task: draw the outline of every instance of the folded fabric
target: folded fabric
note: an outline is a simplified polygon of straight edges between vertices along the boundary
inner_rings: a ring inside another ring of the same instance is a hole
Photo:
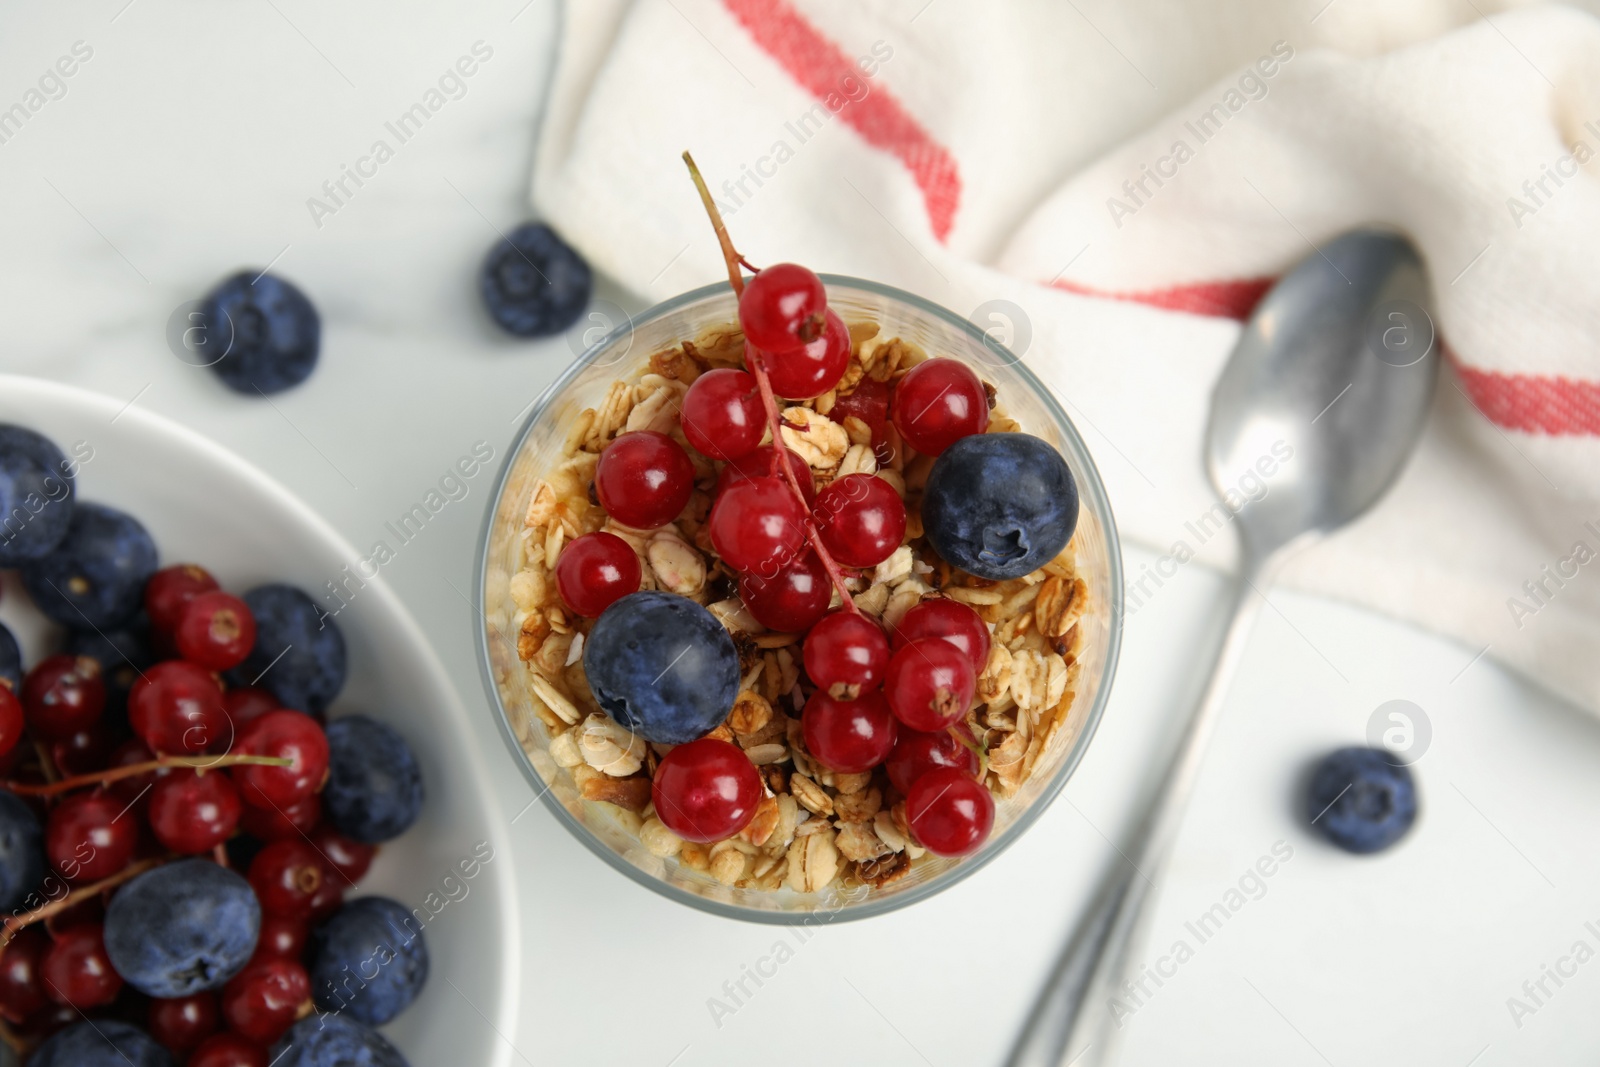
[[[1409,619],[1461,640],[1463,676],[1482,655],[1497,658],[1594,712],[1600,708],[1600,235],[1600,19],[1572,8],[1340,1],[1294,8],[1264,1],[1054,3],[1023,1],[829,4],[796,0],[591,0],[566,4],[559,62],[540,135],[533,204],[601,269],[649,300],[722,277],[718,253],[678,155],[693,150],[743,251],[756,263],[787,260],[909,288],[997,331],[1060,396],[1096,455],[1124,536],[1162,553],[1158,565],[1129,571],[1129,613],[1159,605],[1161,585],[1189,556],[1227,567],[1235,550],[1226,528],[1198,523],[1217,499],[1199,461],[1211,386],[1250,309],[1278,275],[1341,231],[1374,223],[1402,230],[1419,246],[1431,274],[1445,374],[1419,451],[1396,488],[1372,514],[1290,563],[1284,581]]]

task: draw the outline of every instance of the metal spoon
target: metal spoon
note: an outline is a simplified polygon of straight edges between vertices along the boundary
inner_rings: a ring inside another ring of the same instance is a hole
[[[1420,433],[1434,386],[1437,363],[1425,272],[1415,251],[1401,236],[1360,230],[1337,238],[1282,278],[1255,309],[1214,391],[1206,460],[1211,481],[1235,517],[1243,557],[1231,617],[1216,653],[1211,678],[1136,830],[1058,963],[1009,1061],[1010,1067],[1058,1067],[1105,1061],[1122,1018],[1110,999],[1123,991],[1144,905],[1179,829],[1205,750],[1264,596],[1262,590],[1284,557],[1355,519],[1382,496],[1399,475]]]

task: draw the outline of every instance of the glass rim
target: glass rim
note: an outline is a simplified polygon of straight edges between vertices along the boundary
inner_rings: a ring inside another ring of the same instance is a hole
[[[557,820],[593,853],[634,882],[697,910],[736,920],[775,926],[818,925],[878,917],[930,898],[981,870],[1020,839],[1059,795],[1085,756],[1112,693],[1121,646],[1124,596],[1124,580],[1120,541],[1110,501],[1094,460],[1076,426],[1052,390],[1018,356],[967,319],[916,294],[878,282],[845,275],[819,273],[825,287],[861,290],[908,305],[969,335],[978,344],[1003,354],[1056,420],[1085,476],[1077,487],[1081,502],[1103,519],[1111,597],[1106,656],[1094,700],[1071,749],[1052,778],[993,847],[985,847],[939,877],[893,895],[808,910],[766,909],[742,906],[697,894],[641,869],[610,848],[563,805],[516,736],[495,678],[489,645],[491,625],[485,601],[491,545],[495,523],[513,467],[529,437],[554,400],[619,337],[681,309],[713,297],[734,295],[726,281],[708,284],[671,297],[616,326],[572,361],[538,397],[509,445],[493,485],[477,547],[473,604],[479,616],[475,631],[479,671],[499,728],[520,769]]]

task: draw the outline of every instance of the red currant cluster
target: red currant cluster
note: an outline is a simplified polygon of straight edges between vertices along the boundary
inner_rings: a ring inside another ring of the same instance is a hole
[[[317,717],[284,708],[263,688],[225,688],[218,673],[242,664],[255,642],[256,622],[244,601],[220,590],[214,578],[197,565],[178,565],[156,572],[143,595],[153,644],[164,659],[143,671],[126,696],[131,737],[119,744],[101,666],[91,657],[49,656],[27,673],[17,694],[0,680],[0,769],[10,776],[3,788],[43,808],[45,857],[62,892],[0,926],[0,1017],[26,1037],[41,1037],[97,1008],[146,1014],[151,1035],[192,1067],[265,1067],[266,1047],[311,1007],[310,980],[302,959],[310,926],[337,911],[345,893],[366,871],[377,849],[345,837],[321,820],[321,792],[329,769],[329,742]],[[209,854],[221,865],[248,860],[247,876],[264,912],[256,956],[219,991],[145,1003],[128,992],[106,953],[103,932],[104,905],[113,889],[175,856]]]

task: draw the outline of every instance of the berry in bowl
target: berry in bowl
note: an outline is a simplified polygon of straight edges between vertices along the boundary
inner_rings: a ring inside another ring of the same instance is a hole
[[[972,872],[1018,837],[1057,793],[1081,758],[1108,696],[1119,643],[1120,563],[1110,511],[1089,453],[1057,402],[1026,368],[969,322],[900,290],[782,263],[746,276],[718,221],[731,279],[660,305],[591,349],[540,398],[509,456],[488,515],[479,564],[485,624],[479,636],[487,684],[513,755],[562,821],[607,862],[668,896],[720,914],[772,923],[865,917],[916,901]]]

